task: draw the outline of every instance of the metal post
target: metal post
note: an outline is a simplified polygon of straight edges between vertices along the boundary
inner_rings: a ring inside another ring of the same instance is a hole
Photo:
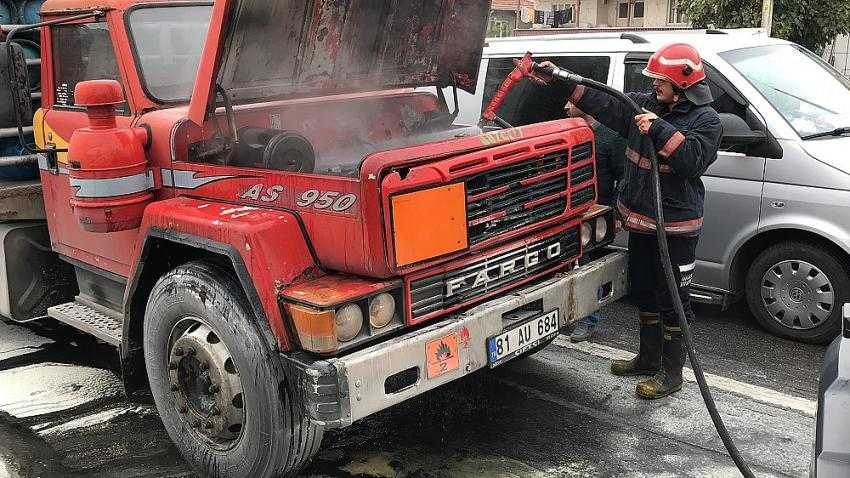
[[[762,17],[762,28],[766,30],[768,36],[770,36],[772,31],[773,14],[774,4],[774,0],[763,0]]]

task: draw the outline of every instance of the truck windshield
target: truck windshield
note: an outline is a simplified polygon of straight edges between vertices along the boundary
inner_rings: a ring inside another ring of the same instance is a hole
[[[195,5],[183,6],[154,6],[138,8],[130,11],[128,18],[131,40],[133,45],[144,87],[153,100],[163,102],[187,102],[192,92],[199,62],[211,15],[212,5]]]
[[[839,128],[850,126],[850,81],[818,57],[798,46],[786,44],[749,48],[726,52],[719,54],[757,88],[760,92],[803,138],[833,131]]]

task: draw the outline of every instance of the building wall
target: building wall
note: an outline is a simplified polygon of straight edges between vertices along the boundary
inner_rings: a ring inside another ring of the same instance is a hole
[[[536,10],[552,11],[555,4],[575,4],[580,1],[579,22],[579,27],[585,28],[589,27],[622,26],[627,26],[627,19],[618,19],[620,0],[536,0]],[[668,18],[670,3],[678,0],[644,0],[644,19],[632,19],[630,26],[639,27],[669,27]]]

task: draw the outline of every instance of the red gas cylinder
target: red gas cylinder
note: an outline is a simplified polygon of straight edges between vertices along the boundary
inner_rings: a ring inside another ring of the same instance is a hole
[[[68,149],[70,184],[75,193],[70,201],[77,219],[85,231],[102,233],[134,229],[140,226],[144,209],[152,199],[153,179],[149,171],[144,149],[149,139],[147,130],[140,128],[120,127],[116,126],[115,109],[124,99],[122,88],[116,80],[92,80],[78,83],[74,90],[75,105],[86,107],[89,124],[86,128],[77,129],[72,135]]]

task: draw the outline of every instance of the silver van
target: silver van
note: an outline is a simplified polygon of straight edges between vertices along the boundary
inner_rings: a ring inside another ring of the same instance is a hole
[[[707,191],[704,232],[697,252],[698,260],[693,299],[725,306],[744,297],[758,322],[774,334],[806,342],[827,343],[841,332],[841,304],[850,301],[850,82],[817,56],[795,44],[767,37],[760,29],[614,33],[584,33],[490,39],[484,50],[476,95],[460,96],[458,123],[476,124],[484,106],[513,66],[511,60],[531,51],[539,61],[547,59],[568,69],[626,91],[647,91],[651,81],[640,74],[652,52],[671,42],[687,42],[697,47],[707,64],[708,81],[715,98],[713,106],[720,113],[724,128],[723,144],[717,160],[703,178]],[[562,117],[566,94],[556,86],[539,87],[528,82],[515,88],[500,111],[500,116],[515,126]]]

